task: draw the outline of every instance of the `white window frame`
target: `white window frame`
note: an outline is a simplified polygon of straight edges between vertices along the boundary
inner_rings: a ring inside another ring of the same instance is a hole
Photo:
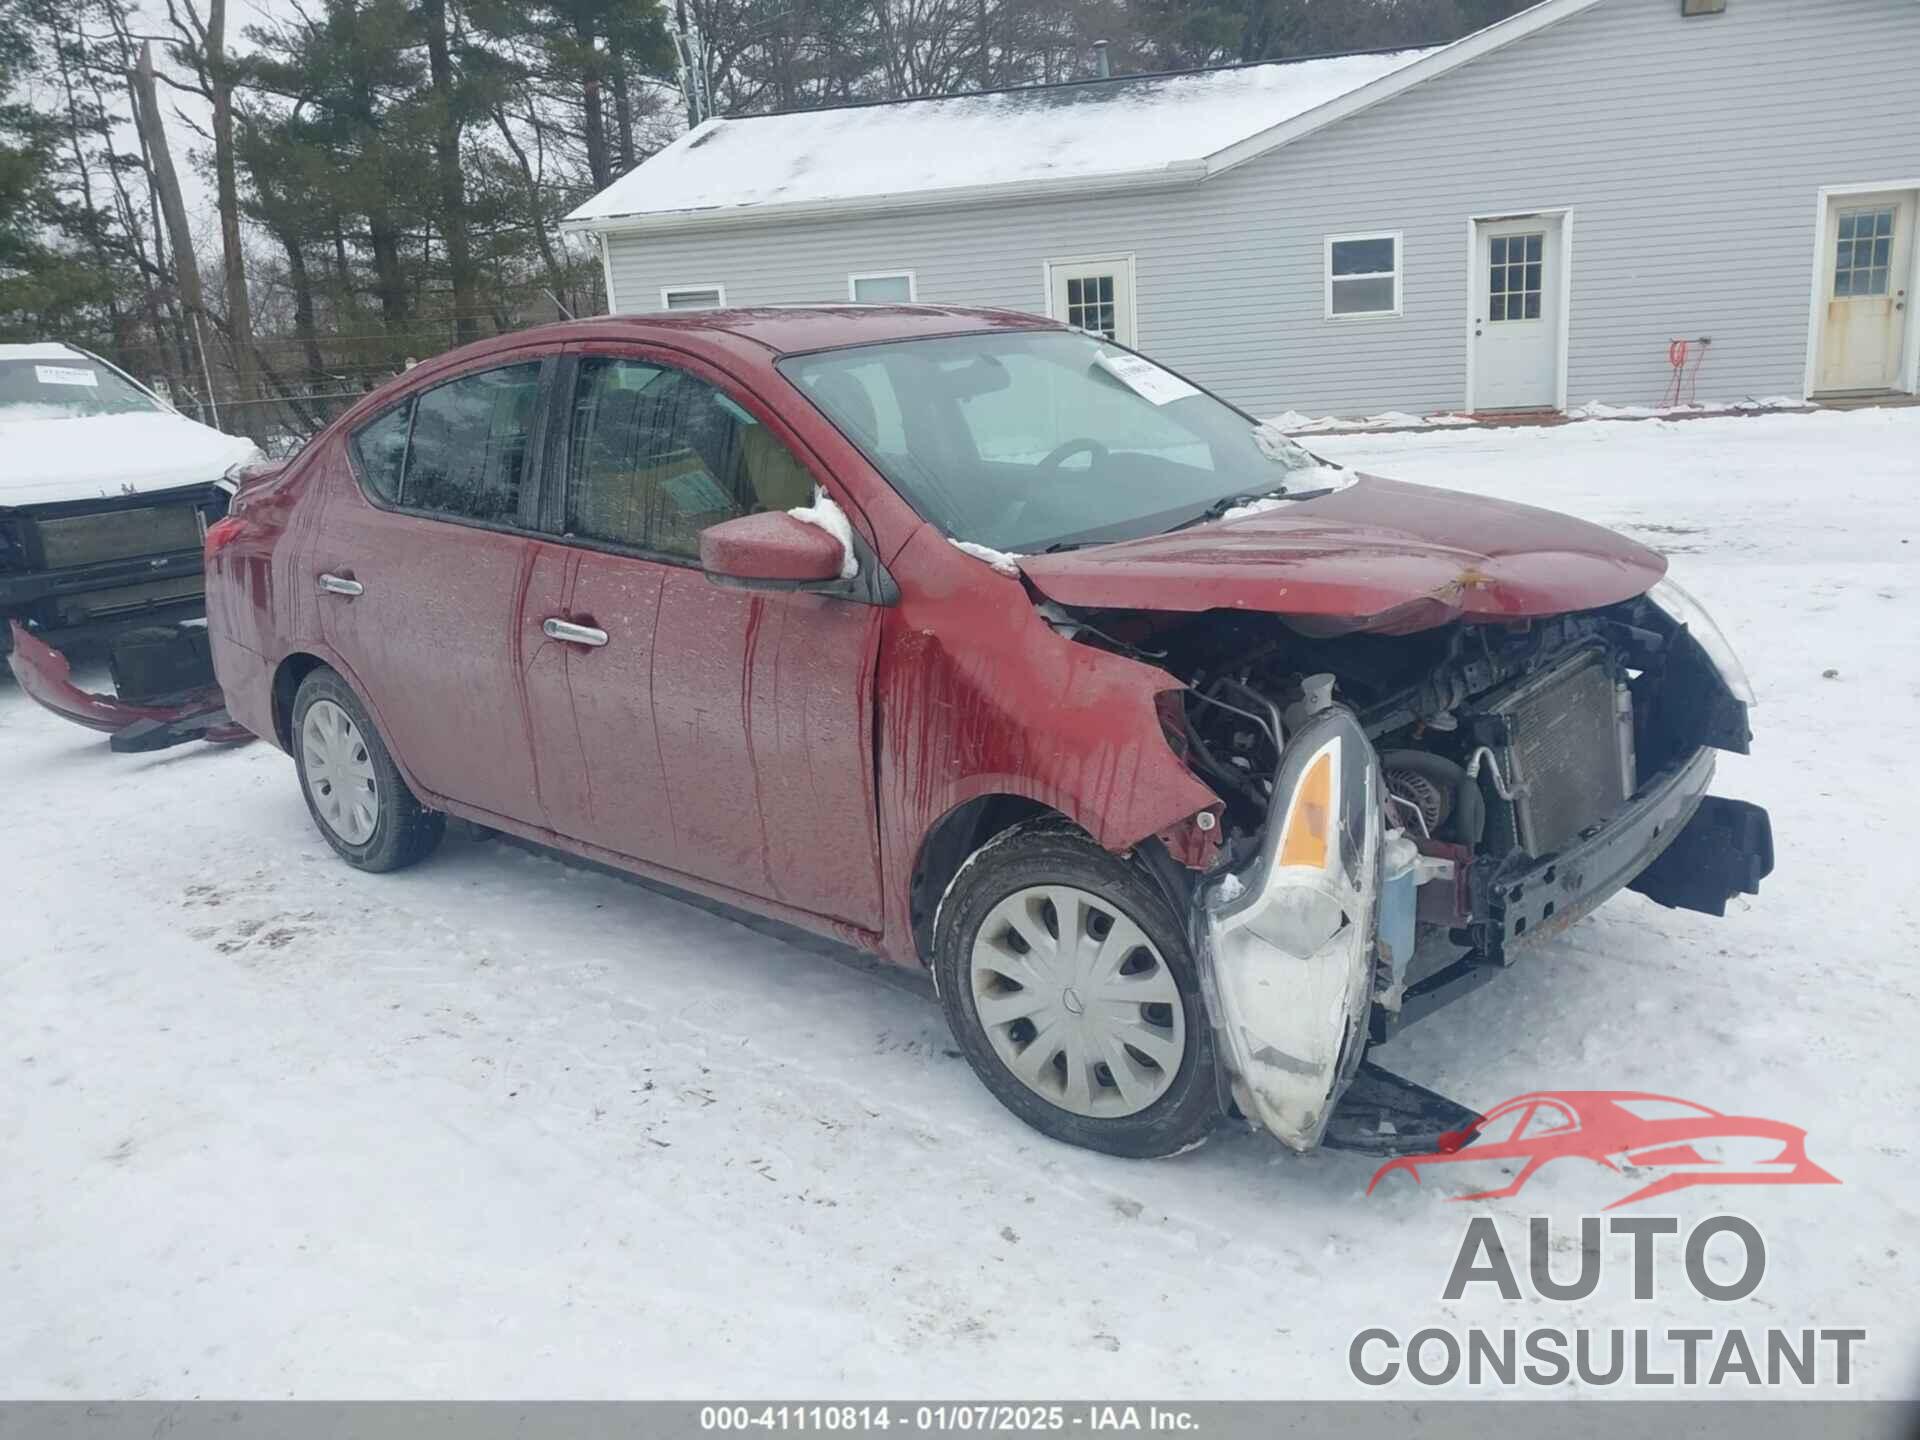
[[[1405,274],[1404,231],[1380,231],[1332,234],[1325,237],[1323,248],[1323,292],[1324,318],[1339,322],[1390,319],[1402,316]],[[1390,240],[1394,247],[1395,268],[1390,272],[1371,272],[1337,277],[1344,282],[1391,277],[1393,281],[1393,303],[1390,309],[1335,313],[1333,303],[1334,294],[1333,251],[1336,243],[1374,241]]]
[[[897,269],[868,272],[849,273],[847,280],[848,301],[856,303],[881,303],[877,302],[859,302],[856,291],[857,282],[875,280],[896,280],[904,278],[907,282],[909,294],[906,303],[917,303],[917,279],[915,270]]]
[[[663,311],[672,309],[669,297],[676,294],[711,292],[717,296],[715,304],[709,307],[685,307],[689,308],[725,308],[727,302],[724,284],[713,282],[705,283],[684,283],[667,286],[663,286],[660,292],[660,307]]]
[[[1056,269],[1074,270],[1097,267],[1111,267],[1117,272],[1124,270],[1129,300],[1126,333],[1116,337],[1116,343],[1138,350],[1142,331],[1140,297],[1135,252],[1049,258],[1042,262],[1042,314],[1066,324],[1066,316],[1055,313],[1054,284]]]

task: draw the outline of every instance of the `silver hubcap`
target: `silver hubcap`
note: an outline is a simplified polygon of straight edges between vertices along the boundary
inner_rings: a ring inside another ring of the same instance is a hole
[[[1114,1118],[1142,1111],[1166,1092],[1178,1071],[1185,1051],[1184,1012],[1176,982],[1162,956],[1140,927],[1108,901],[1075,887],[1050,885],[1025,888],[1003,899],[988,915],[975,936],[970,963],[973,997],[982,1027],[1002,1062],[1024,1085],[1050,1103],[1079,1115]]]
[[[321,699],[308,708],[303,725],[301,751],[304,780],[316,811],[329,829],[349,844],[362,845],[372,836],[378,821],[380,799],[376,777],[366,742],[347,712],[333,701]]]

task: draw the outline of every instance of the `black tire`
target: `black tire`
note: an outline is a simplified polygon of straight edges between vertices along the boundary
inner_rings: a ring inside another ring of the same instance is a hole
[[[1185,932],[1156,885],[1136,867],[1102,849],[1082,831],[1055,818],[1028,822],[993,840],[966,865],[942,902],[936,925],[933,966],[940,996],[953,1037],[981,1081],[1009,1110],[1040,1132],[1069,1144],[1129,1159],[1173,1156],[1202,1142],[1221,1116],[1215,1057],[1215,1044]],[[1085,1115],[1052,1103],[1012,1073],[987,1034],[976,1007],[971,955],[982,924],[1003,900],[1035,885],[1065,885],[1084,891],[1115,907],[1143,931],[1164,960],[1177,987],[1183,1014],[1185,1046],[1170,1084],[1152,1103],[1132,1114],[1114,1117]]]
[[[292,748],[303,796],[317,829],[339,855],[354,867],[377,874],[402,869],[421,861],[437,847],[444,836],[446,816],[422,806],[399,773],[380,734],[357,696],[336,671],[322,666],[307,674],[296,693],[292,717]],[[345,711],[360,736],[378,787],[379,801],[371,834],[361,843],[352,843],[334,830],[322,816],[309,783],[304,739],[308,712],[323,699]]]

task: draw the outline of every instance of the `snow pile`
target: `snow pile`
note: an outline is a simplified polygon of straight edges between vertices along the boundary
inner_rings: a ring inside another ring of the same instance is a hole
[[[1478,426],[1485,423],[1471,415],[1453,412],[1422,416],[1393,410],[1363,417],[1312,416],[1291,410],[1265,420],[1264,424],[1289,435],[1336,434]],[[1696,402],[1672,406],[1612,405],[1597,400],[1566,410],[1566,418],[1575,420],[1612,419],[1643,419],[1816,409],[1813,402],[1788,396],[1726,401]]]
[[[1570,419],[1644,419],[1783,410],[1799,410],[1816,408],[1812,402],[1794,397],[1781,396],[1762,399],[1744,399],[1736,401],[1694,402],[1670,406],[1614,405],[1595,400],[1566,411]]]
[[[1269,419],[1265,423],[1287,434],[1337,433],[1374,430],[1418,428],[1432,426],[1466,426],[1478,423],[1468,416],[1455,414],[1423,416],[1397,411],[1390,411],[1367,417],[1312,417],[1296,411],[1288,411]]]
[[[949,538],[949,543],[961,551],[986,563],[997,572],[1012,577],[1019,575],[1018,561],[1025,557],[1017,553],[1005,552],[971,542]]]
[[[852,580],[858,573],[858,563],[854,548],[851,524],[846,514],[823,488],[816,486],[813,505],[793,508],[786,513],[798,520],[826,531],[840,543],[842,555],[839,579]]]
[[[723,210],[750,206],[871,200],[913,193],[1160,171],[1184,165],[1197,168],[1207,156],[1347,94],[1423,58],[1429,49],[1350,55],[1166,76],[1123,77],[1108,81],[704,122],[571,213],[569,220]]]

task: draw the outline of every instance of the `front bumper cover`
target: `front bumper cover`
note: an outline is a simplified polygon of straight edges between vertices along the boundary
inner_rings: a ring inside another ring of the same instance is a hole
[[[113,736],[116,750],[149,750],[199,737],[218,744],[253,738],[227,715],[220,686],[211,683],[150,703],[136,703],[80,689],[72,680],[67,658],[17,621],[9,621],[12,646],[7,663],[23,691],[40,706],[78,725]]]

